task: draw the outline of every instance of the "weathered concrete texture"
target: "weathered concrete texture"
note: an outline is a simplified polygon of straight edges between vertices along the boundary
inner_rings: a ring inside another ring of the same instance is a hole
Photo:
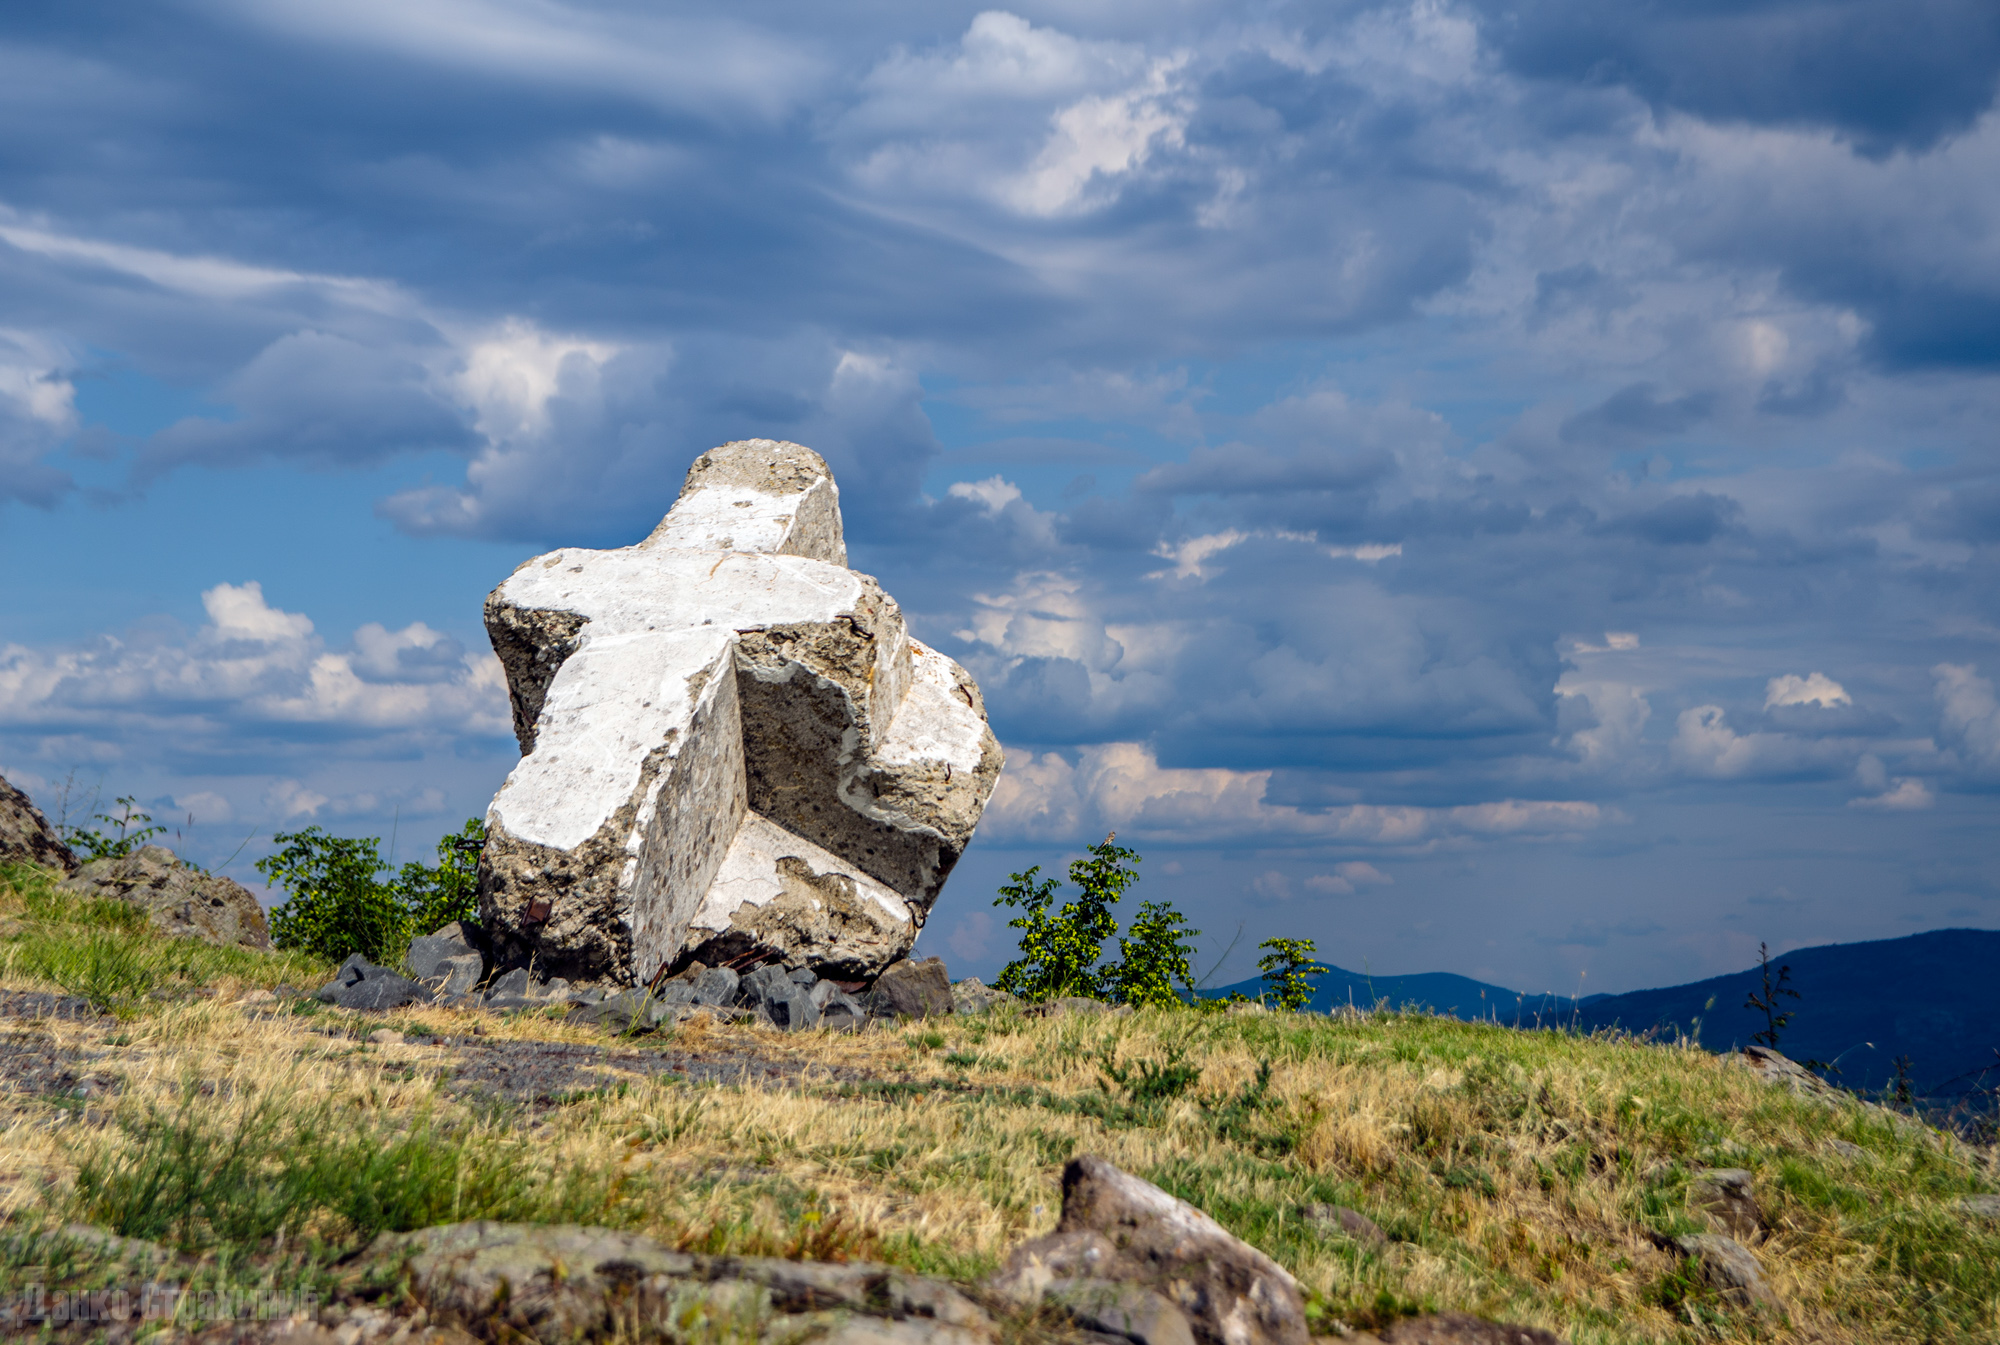
[[[507,674],[523,758],[492,803],[481,873],[481,912],[497,961],[584,981],[640,983],[688,963],[781,961],[842,979],[866,979],[905,955],[975,826],[1003,762],[976,687],[961,667],[908,637],[900,609],[873,579],[846,569],[836,486],[822,459],[799,445],[752,439],[718,447],[698,459],[674,508],[646,541],[617,551],[559,550],[524,564],[486,600],[487,626]]]
[[[272,945],[266,917],[254,894],[232,880],[187,866],[173,851],[157,846],[146,846],[125,857],[93,860],[62,884],[63,889],[83,897],[118,900],[145,911],[152,926],[170,937],[201,939],[211,943],[268,950]]]
[[[31,863],[72,873],[79,866],[76,857],[60,839],[45,817],[24,793],[0,776],[0,863]]]

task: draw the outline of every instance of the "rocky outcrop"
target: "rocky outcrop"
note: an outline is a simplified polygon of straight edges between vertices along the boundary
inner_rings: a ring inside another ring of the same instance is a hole
[[[0,863],[29,863],[72,873],[79,866],[76,857],[58,836],[45,817],[24,792],[0,776]]]
[[[267,950],[272,946],[266,915],[253,894],[233,880],[189,866],[168,848],[147,845],[125,857],[93,860],[62,884],[64,890],[82,897],[119,900],[145,911],[154,928],[171,937],[198,938],[211,943]]]
[[[905,955],[973,831],[1002,764],[976,685],[958,664],[908,637],[899,607],[872,578],[847,569],[836,488],[823,459],[798,444],[751,439],[722,446],[698,458],[673,509],[644,542],[618,550],[563,549],[528,561],[486,599],[486,624],[506,672],[522,758],[492,802],[480,879],[481,915],[501,965],[526,965],[579,981],[644,984],[688,964],[781,962],[842,980],[868,980]]]
[[[452,1323],[487,1340],[679,1339],[687,1322],[715,1318],[738,1324],[745,1339],[791,1340],[815,1337],[844,1345],[878,1342],[941,1345],[986,1345],[996,1334],[987,1312],[948,1285],[882,1265],[863,1263],[832,1264],[679,1252],[638,1234],[589,1227],[515,1225],[475,1221],[378,1238],[365,1259],[377,1273],[395,1277],[435,1323]]]
[[[1733,1238],[1719,1234],[1695,1234],[1668,1239],[1666,1248],[1694,1261],[1703,1281],[1724,1301],[1743,1309],[1777,1312],[1782,1310],[1781,1301],[1769,1284],[1754,1253]]]
[[[1745,1242],[1761,1241],[1767,1230],[1766,1220],[1755,1198],[1752,1173],[1743,1169],[1716,1169],[1698,1172],[1690,1184],[1689,1199],[1691,1205],[1706,1214],[1720,1231]]]
[[[1070,1161],[1062,1176],[1063,1208],[1056,1232],[1018,1246],[991,1286],[997,1294],[1023,1305],[1046,1299],[1062,1304],[1091,1297],[1090,1280],[1144,1287],[1177,1308],[1195,1340],[1205,1345],[1308,1345],[1302,1290],[1289,1273],[1263,1253],[1232,1236],[1205,1213],[1097,1157],[1086,1154]]]

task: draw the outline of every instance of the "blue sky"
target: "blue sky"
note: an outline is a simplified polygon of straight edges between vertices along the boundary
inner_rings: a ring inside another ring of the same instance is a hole
[[[515,755],[479,602],[524,557],[558,545],[626,545],[651,529],[696,453],[733,437],[795,438],[835,465],[854,559],[900,598],[918,633],[976,672],[1010,761],[994,805],[923,937],[961,973],[997,969],[1009,942],[989,894],[1010,869],[1058,865],[1111,828],[1146,855],[1139,894],[1173,898],[1241,974],[1264,936],[1306,936],[1343,966],[1459,972],[1529,990],[1618,990],[1714,975],[1773,947],[2000,923],[2000,228],[2000,10],[1983,0],[1265,4],[680,7],[548,0],[190,0],[154,6],[14,4],[0,30],[0,770],[50,806],[130,792],[179,825],[186,850],[239,876],[282,827],[391,835],[405,858],[484,806]]]

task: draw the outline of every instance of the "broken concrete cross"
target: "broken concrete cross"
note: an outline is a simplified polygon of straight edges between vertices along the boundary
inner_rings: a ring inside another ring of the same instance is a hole
[[[954,661],[909,637],[899,607],[871,577],[848,570],[835,482],[821,457],[798,444],[747,439],[698,457],[672,510],[644,542],[608,552],[568,547],[528,561],[487,598],[485,623],[506,673],[522,758],[492,802],[480,875],[480,908],[500,961],[578,980],[641,983],[698,958],[709,965],[779,961],[843,980],[868,979],[905,955],[974,828],[1003,763],[975,683]]]

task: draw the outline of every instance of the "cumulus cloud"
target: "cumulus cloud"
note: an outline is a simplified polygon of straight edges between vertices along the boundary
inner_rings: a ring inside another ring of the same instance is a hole
[[[1992,680],[1977,675],[1974,666],[1944,663],[1932,668],[1945,736],[1961,750],[1968,766],[1981,773],[2000,772],[2000,700],[1996,700]]]
[[[1266,844],[1333,844],[1401,849],[1433,847],[1472,838],[1571,836],[1619,819],[1616,814],[1586,801],[1509,799],[1445,808],[1368,805],[1309,810],[1265,801],[1272,772],[1162,768],[1149,748],[1140,743],[1107,743],[1073,754],[1012,752],[983,824],[999,841],[1095,839],[1105,831],[1155,845],[1213,844],[1226,838]],[[1348,883],[1373,880],[1371,869],[1337,873]]]
[[[1772,678],[1767,684],[1764,708],[1792,705],[1817,705],[1828,709],[1852,704],[1851,698],[1841,685],[1818,671],[1805,676],[1787,674]]]
[[[14,643],[0,648],[0,723],[10,733],[67,731],[114,739],[129,728],[158,733],[176,724],[191,734],[209,738],[246,725],[277,734],[294,725],[320,725],[357,734],[393,729],[497,735],[509,727],[504,684],[497,659],[458,650],[448,667],[429,655],[443,640],[419,622],[393,633],[375,623],[363,628],[353,652],[328,649],[309,617],[270,606],[258,582],[216,585],[201,595],[210,622],[183,639],[134,641],[107,635],[76,649],[38,649]],[[400,654],[419,650],[409,672],[402,671]]]

